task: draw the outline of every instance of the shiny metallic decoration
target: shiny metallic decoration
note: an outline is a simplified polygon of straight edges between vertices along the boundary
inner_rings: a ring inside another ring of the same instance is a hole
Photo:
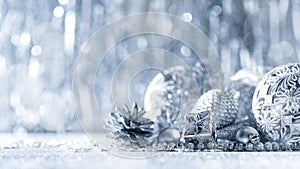
[[[249,126],[245,126],[243,127],[237,131],[236,136],[236,141],[237,141],[244,144],[253,143],[251,144],[256,144],[260,142],[260,136],[256,129],[255,129],[252,127]]]
[[[188,67],[180,65],[168,68],[164,73],[158,73],[153,79],[150,83],[146,91],[144,102],[144,106],[148,113],[145,115],[151,119],[157,119],[157,117],[163,121],[161,114],[161,112],[164,112],[169,109],[166,105],[173,105],[175,110],[181,110],[179,111],[173,111],[171,119],[167,126],[173,126],[180,129],[184,126],[184,117],[186,113],[191,111],[194,104],[202,93],[210,89],[210,85],[209,78],[204,66],[201,63],[197,62],[192,67],[190,70]],[[171,99],[165,99],[167,94],[172,93],[176,98],[172,97]],[[171,75],[173,79],[166,80],[166,75]],[[175,83],[170,81],[174,79]],[[173,91],[169,90],[173,88]]]
[[[289,64],[274,68],[268,73],[264,77],[259,83],[255,91],[252,104],[253,113],[259,128],[265,136],[266,140],[281,142],[288,142],[290,141],[295,142],[299,140],[300,122],[300,63],[295,63],[293,64]]]
[[[204,136],[211,135],[212,133],[211,129],[212,127],[210,122],[207,118],[203,118],[197,114],[193,113],[187,113],[185,117],[185,125],[183,133],[185,138],[189,137]]]
[[[162,72],[157,74],[149,85],[146,92],[144,102],[144,106],[146,111],[145,117],[150,119],[154,121],[158,124],[160,131],[161,131],[172,126],[174,122],[177,118],[180,111],[181,99],[181,89],[177,82],[174,79],[171,74],[166,72]]]
[[[176,82],[180,88],[181,90],[181,100],[180,111],[177,118],[175,122],[177,128],[181,128],[184,124],[184,117],[186,113],[191,111],[193,107],[193,105],[197,100],[199,98],[201,89],[204,86],[198,85],[197,84],[197,78],[196,74],[194,74],[195,70],[184,66],[179,65],[170,68],[166,70],[172,77]]]
[[[180,134],[178,130],[173,128],[169,128],[165,130],[160,133],[158,137],[158,142],[164,143],[162,142],[169,143],[175,143],[175,144],[179,143],[180,139]]]
[[[267,151],[271,151],[272,149],[272,143],[270,142],[266,142],[264,145],[265,150]]]
[[[134,102],[131,110],[126,106],[128,105],[124,105],[123,109],[120,109],[116,108],[116,112],[113,112],[110,114],[112,118],[110,121],[107,121],[107,126],[113,129],[114,131],[112,132],[113,136],[112,137],[117,140],[122,142],[123,145],[134,145],[140,147],[144,147],[149,145],[153,142],[156,137],[158,133],[156,128],[154,122],[149,119],[145,118],[143,118],[143,116],[146,112],[143,108],[139,108],[137,104],[135,103]]]
[[[229,126],[225,127],[221,129],[216,130],[215,134],[217,139],[223,139],[228,140],[235,141],[236,137],[236,134],[238,130],[247,125],[251,124],[251,121],[243,121],[241,122],[235,123]]]
[[[209,91],[200,97],[195,106],[193,110],[185,116],[185,124],[183,132],[183,138],[185,144],[192,143],[196,146],[200,143],[208,144],[209,143],[215,143],[218,136],[218,134],[223,135],[225,139],[228,139],[237,129],[241,127],[241,125],[233,126],[230,132],[225,130],[218,133],[221,129],[234,123],[236,115],[238,111],[237,99],[235,90],[225,91],[219,89],[215,89]]]
[[[263,151],[264,149],[264,144],[262,142],[258,142],[260,143],[257,143],[256,148],[257,151]]]

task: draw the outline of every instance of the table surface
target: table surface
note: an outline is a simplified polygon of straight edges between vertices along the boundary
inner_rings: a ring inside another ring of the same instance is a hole
[[[168,152],[158,153],[152,157],[144,158],[126,158],[118,156],[102,150],[102,148],[93,142],[83,133],[40,134],[28,134],[19,136],[3,133],[0,136],[0,168],[11,169],[19,168],[38,169],[42,168],[49,169],[62,169],[71,168],[80,169],[84,168],[95,169],[110,169],[108,168],[121,169],[135,168],[142,169],[147,168],[151,169],[156,168],[170,168],[174,169],[179,168],[201,168],[210,169],[235,168],[239,169],[254,168],[299,168],[300,164],[300,152]]]

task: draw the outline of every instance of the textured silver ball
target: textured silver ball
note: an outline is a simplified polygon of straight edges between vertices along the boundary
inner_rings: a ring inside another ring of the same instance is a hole
[[[158,137],[158,142],[173,143],[177,144],[180,140],[180,134],[178,130],[173,128],[168,128],[170,129],[167,129],[161,132]]]
[[[253,143],[251,144],[256,144],[260,142],[260,136],[256,129],[255,129],[252,127],[249,126],[245,126],[243,127],[237,131],[236,136],[236,141],[237,141],[244,144]]]
[[[259,83],[256,88],[253,99],[252,104],[253,113],[259,128],[265,135],[266,139],[272,141],[287,142],[299,139],[300,123],[300,66],[299,62],[294,64],[289,64],[274,68],[268,73],[264,77]]]

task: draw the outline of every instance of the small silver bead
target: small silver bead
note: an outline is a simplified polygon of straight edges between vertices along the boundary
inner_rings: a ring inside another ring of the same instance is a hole
[[[270,142],[266,142],[264,145],[265,150],[267,151],[271,151],[272,149],[272,143]]]

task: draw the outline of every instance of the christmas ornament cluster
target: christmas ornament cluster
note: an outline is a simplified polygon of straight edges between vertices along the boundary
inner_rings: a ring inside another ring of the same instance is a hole
[[[108,137],[122,148],[134,151],[186,151],[190,152],[199,151],[300,151],[300,63],[293,63],[274,68],[260,78],[257,74],[255,77],[258,83],[254,83],[253,76],[248,72],[239,72],[231,78],[230,82],[225,89],[209,89],[208,79],[204,81],[199,70],[188,70],[179,66],[172,68],[168,71],[160,73],[154,77],[147,90],[144,101],[145,110],[134,103],[130,110],[125,104],[123,108],[116,108],[116,111],[111,113],[111,118],[107,123],[112,132]],[[196,91],[190,93],[191,82],[186,74],[191,74],[201,87],[196,90],[208,91],[198,97]],[[196,95],[198,100],[190,100],[187,98],[194,98]],[[189,110],[189,106],[194,108]],[[242,74],[246,76],[238,76]]]

